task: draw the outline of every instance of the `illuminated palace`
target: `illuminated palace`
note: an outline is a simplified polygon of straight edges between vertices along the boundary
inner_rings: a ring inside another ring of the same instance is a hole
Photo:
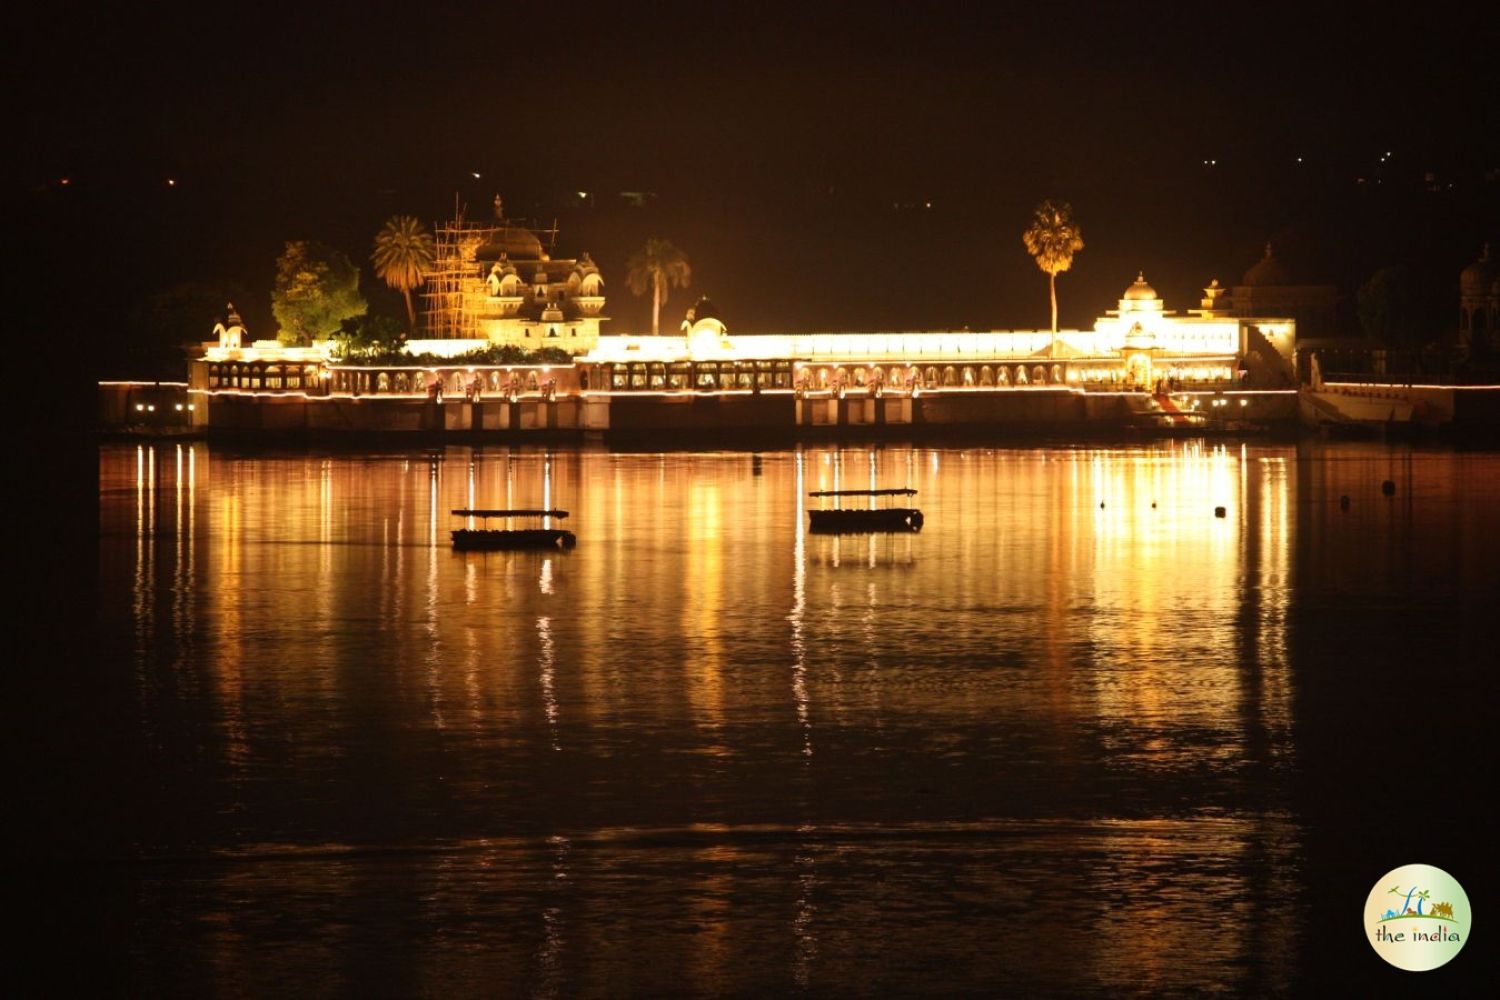
[[[603,277],[585,250],[580,259],[554,259],[551,254],[557,229],[545,231],[546,246],[536,230],[505,217],[502,200],[496,195],[493,220],[474,222],[460,216],[437,227],[435,243],[436,259],[423,293],[429,335],[442,340],[476,340],[485,345],[513,345],[528,350],[551,346],[576,354],[593,348],[598,343],[604,298]]]
[[[734,333],[713,303],[702,298],[689,310],[677,336],[603,334],[604,277],[586,253],[576,259],[553,258],[551,234],[508,220],[497,197],[493,218],[479,223],[456,219],[437,228],[438,262],[424,293],[428,338],[409,341],[405,358],[377,364],[338,360],[330,343],[292,349],[270,341],[252,341],[242,326],[222,330],[189,367],[190,423],[211,428],[341,430],[603,430],[632,427],[781,426],[947,423],[1069,423],[1197,414],[1268,420],[1295,418],[1295,317],[1246,315],[1249,296],[1210,284],[1197,308],[1171,312],[1142,273],[1088,330],[751,334]],[[573,356],[570,364],[478,364],[476,351],[499,345],[561,348]]]
[[[589,388],[617,392],[659,392],[791,389],[810,396],[935,391],[988,391],[1052,388],[1113,391],[1287,389],[1293,386],[1294,323],[1289,319],[1237,318],[1218,308],[1210,287],[1201,307],[1187,315],[1171,314],[1142,274],[1090,331],[1029,331],[731,335],[714,304],[703,298],[688,312],[681,337],[607,336],[577,361]]]

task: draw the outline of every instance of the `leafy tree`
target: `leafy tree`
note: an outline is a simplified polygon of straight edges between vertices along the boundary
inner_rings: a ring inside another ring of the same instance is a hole
[[[652,335],[659,335],[659,308],[667,301],[669,287],[687,287],[691,280],[691,269],[686,255],[671,242],[663,239],[651,238],[628,262],[627,281],[634,295],[642,295],[650,288],[652,296]]]
[[[1070,269],[1075,254],[1084,248],[1081,230],[1073,220],[1071,206],[1066,202],[1049,200],[1042,201],[1035,209],[1031,224],[1023,234],[1023,242],[1027,250],[1035,259],[1038,267],[1049,276],[1051,303],[1051,328],[1054,335],[1058,332],[1058,310],[1055,280],[1057,275]]]
[[[390,317],[366,314],[360,317],[343,319],[340,326],[340,332],[336,337],[338,355],[345,359],[379,357],[397,354],[404,348],[406,337],[398,321]]]
[[[509,344],[479,350],[474,352],[484,363],[497,364],[523,364],[527,362],[529,352],[518,345]]]
[[[272,311],[280,327],[279,338],[285,344],[305,343],[337,334],[344,319],[360,316],[366,312],[366,304],[358,289],[359,272],[343,253],[313,241],[289,241],[277,262],[277,274],[272,296]]]
[[[1430,897],[1430,890],[1419,890],[1415,884],[1411,889],[1407,890],[1399,914],[1404,914],[1410,910],[1411,902],[1414,895],[1418,897],[1417,907],[1415,913],[1422,916],[1422,902]],[[1398,886],[1388,890],[1388,894],[1402,895],[1402,891]]]
[[[554,347],[542,347],[531,353],[532,363],[551,364],[568,364],[572,362],[572,354],[562,348]]]
[[[1356,305],[1359,322],[1367,337],[1379,343],[1390,346],[1399,346],[1413,343],[1418,339],[1420,322],[1419,299],[1410,270],[1400,264],[1379,269],[1357,292]]]
[[[411,291],[422,284],[434,265],[436,251],[433,237],[414,216],[396,215],[389,218],[375,238],[372,259],[378,276],[389,286],[402,292],[405,298],[410,328],[414,330],[416,321]]]

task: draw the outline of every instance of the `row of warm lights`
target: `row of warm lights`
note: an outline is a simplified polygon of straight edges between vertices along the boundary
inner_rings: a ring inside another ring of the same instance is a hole
[[[72,182],[71,177],[65,176],[58,178],[58,186],[66,187],[70,186]],[[165,187],[175,188],[178,182],[175,177],[169,177],[164,179]]]
[[[1227,399],[1215,399],[1210,402],[1211,407],[1227,407],[1231,401]],[[1202,400],[1195,399],[1190,403],[1189,408],[1196,410],[1201,408]],[[1248,399],[1240,399],[1238,404],[1242,407],[1248,406]]]
[[[148,404],[136,403],[134,409],[138,412],[153,412],[157,409],[155,404]],[[176,411],[180,412],[184,410],[191,411],[195,411],[195,404],[189,403],[185,405],[180,402],[174,405]]]
[[[418,365],[379,365],[365,366],[349,364],[339,364],[338,371],[354,373],[363,372],[389,372],[406,371],[423,372],[436,377],[441,372],[455,373],[460,369],[456,366],[445,366],[437,367]],[[489,365],[480,367],[487,371],[501,371],[510,372],[518,369],[525,370],[535,368],[543,374],[550,373],[551,365]],[[331,372],[325,369],[320,372],[320,377],[326,379],[331,377]],[[463,370],[471,374],[475,373],[479,368],[471,365]]]
[[[1224,381],[1233,377],[1232,369],[1225,367],[1217,368],[1155,369],[1155,375],[1178,379],[1207,380],[1219,379]],[[1127,374],[1126,369],[1117,367],[1110,369],[1084,369],[1078,372],[1084,381],[1105,381],[1114,376],[1123,376]],[[1074,370],[1070,370],[1068,374],[1070,381],[1074,378]]]
[[[1384,163],[1390,160],[1393,156],[1393,152],[1388,151],[1379,157],[1379,162]],[[1217,158],[1208,158],[1202,160],[1202,164],[1206,166],[1216,166],[1218,162]],[[1296,156],[1294,161],[1300,164],[1304,162],[1304,156]]]

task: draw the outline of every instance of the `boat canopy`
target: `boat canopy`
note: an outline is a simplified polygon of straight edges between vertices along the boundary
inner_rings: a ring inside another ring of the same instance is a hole
[[[908,495],[915,495],[918,491],[912,488],[888,488],[884,489],[854,489],[815,491],[808,494],[812,497],[855,496]]]
[[[450,512],[454,516],[487,518],[490,517],[550,517],[565,518],[569,516],[569,512],[564,510],[550,509],[455,509]]]

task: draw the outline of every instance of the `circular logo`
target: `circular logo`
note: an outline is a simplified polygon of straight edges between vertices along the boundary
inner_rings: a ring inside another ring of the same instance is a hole
[[[1364,922],[1371,945],[1382,958],[1395,967],[1410,971],[1426,971],[1440,967],[1453,959],[1469,939],[1472,919],[1468,897],[1457,881],[1443,870],[1424,864],[1411,864],[1391,870],[1373,887],[1365,903]]]

